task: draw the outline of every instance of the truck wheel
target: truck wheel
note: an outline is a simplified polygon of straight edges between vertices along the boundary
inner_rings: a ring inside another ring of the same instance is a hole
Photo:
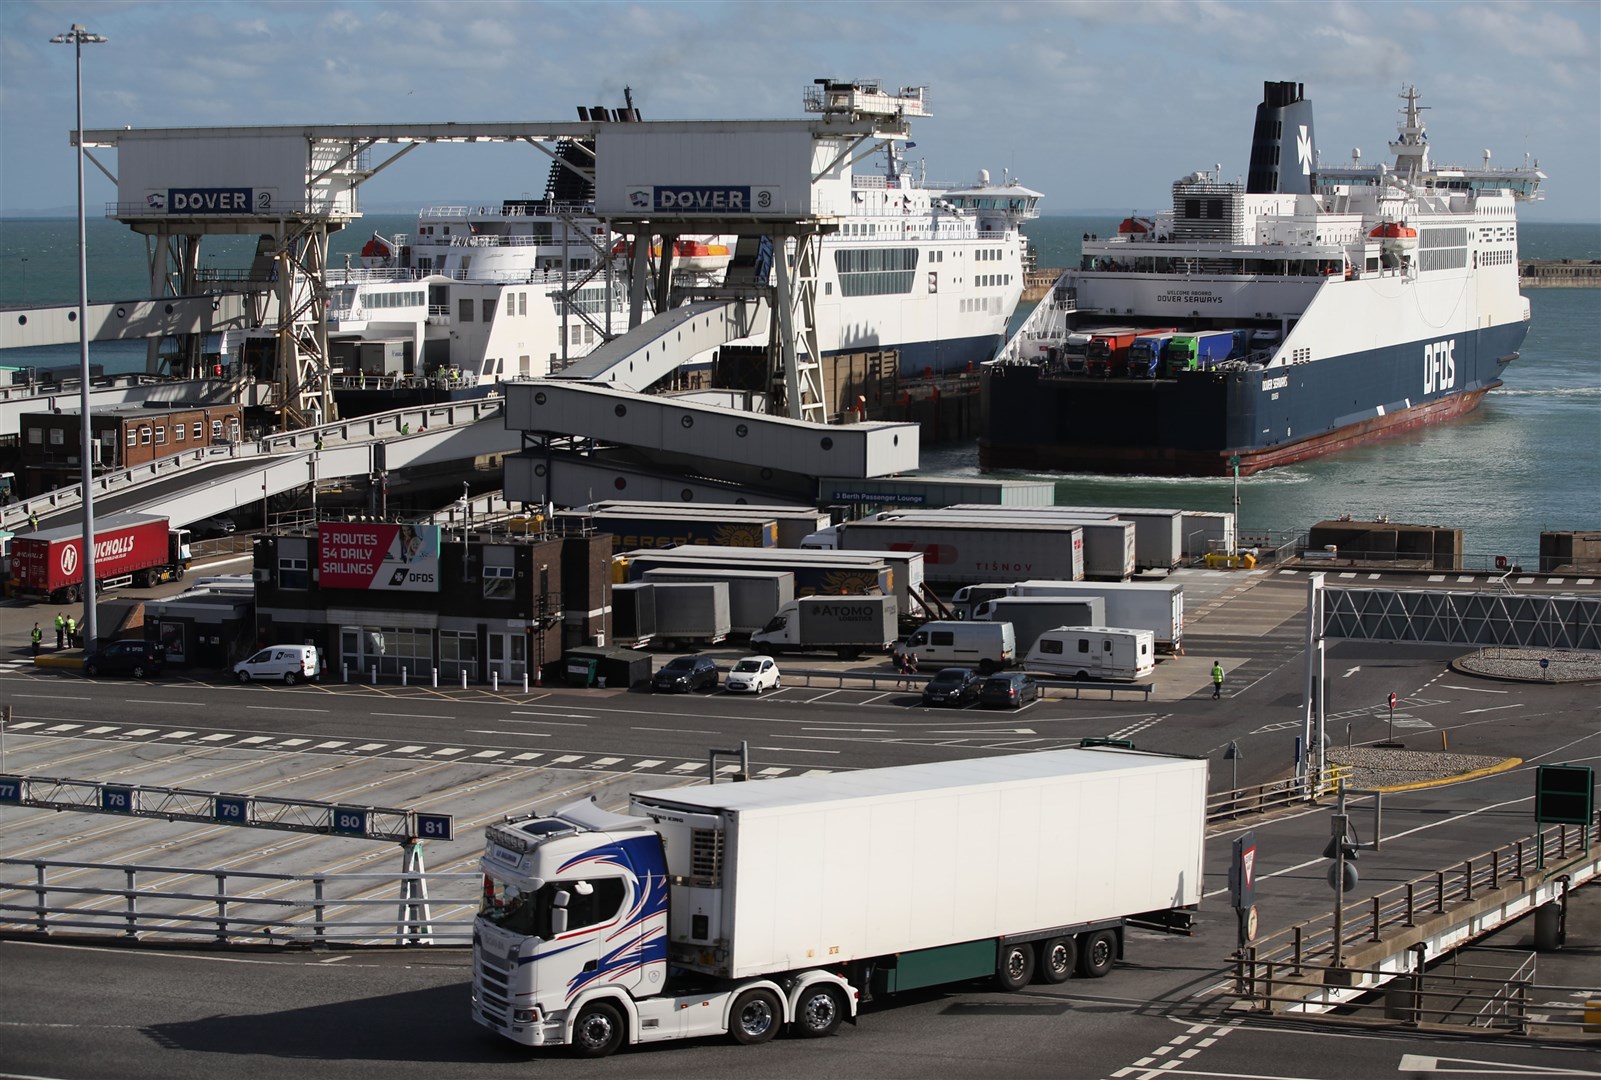
[[[1019,990],[1028,985],[1032,978],[1034,969],[1034,951],[1032,945],[1025,943],[1003,945],[995,977],[998,987],[1002,990],[1010,992]]]
[[[1080,976],[1088,978],[1101,978],[1110,972],[1115,962],[1117,949],[1115,932],[1108,930],[1100,930],[1082,936],[1080,952],[1077,961],[1077,971]]]
[[[808,1038],[820,1038],[835,1034],[846,1014],[846,1003],[838,987],[825,983],[810,985],[802,994],[797,1005],[795,1027],[799,1034]]]
[[[1040,944],[1037,971],[1037,977],[1040,982],[1048,984],[1058,984],[1066,981],[1072,975],[1077,959],[1077,949],[1075,940],[1070,935],[1047,940]]]
[[[79,601],[82,596],[79,585],[72,585],[66,589],[66,602],[71,603],[75,603]]]
[[[604,1002],[598,1002],[588,1006],[583,1010],[575,1024],[572,1039],[572,1050],[576,1056],[584,1058],[598,1058],[608,1056],[616,1051],[622,1044],[625,1033],[623,1017],[614,1005]]]
[[[771,991],[764,989],[753,989],[742,994],[735,1000],[730,1017],[730,1034],[736,1042],[745,1045],[753,1045],[763,1043],[773,1038],[780,1024],[781,1007],[777,998]]]
[[[173,580],[180,581],[184,578],[186,571],[182,564],[176,567],[173,576]]]

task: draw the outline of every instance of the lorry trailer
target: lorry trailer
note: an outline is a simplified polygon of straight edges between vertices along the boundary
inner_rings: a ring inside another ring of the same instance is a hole
[[[981,603],[974,611],[972,620],[1008,622],[1013,624],[1017,653],[1020,657],[1029,654],[1036,640],[1045,632],[1062,626],[1105,626],[1105,600],[1098,596],[1060,597],[1035,597],[1001,596]]]
[[[1098,747],[636,792],[627,816],[581,800],[545,815],[510,819],[487,827],[481,907],[473,933],[472,1014],[476,1022],[524,1046],[568,1046],[583,1057],[604,1057],[625,1045],[726,1034],[741,1044],[765,1043],[787,1025],[804,1037],[830,1036],[868,1000],[898,992],[989,977],[1003,990],[1108,974],[1127,947],[1125,924],[1142,916],[1178,928],[1201,899],[1207,761]]]
[[[1020,519],[992,520],[953,514],[945,517],[902,516],[895,514],[838,525],[807,538],[807,548],[847,551],[886,550],[916,551],[922,555],[924,577],[932,584],[953,585],[985,580],[1038,577],[1043,572],[1055,576],[1082,578],[1087,572],[1085,531],[1072,525],[1032,522]]]
[[[843,658],[854,659],[864,654],[890,651],[898,636],[898,606],[893,595],[819,596],[789,601],[779,608],[767,625],[751,636],[751,647],[773,653],[812,651],[831,651]]]
[[[751,547],[772,547],[777,545],[778,530],[776,520],[753,517],[742,519],[684,514],[672,514],[662,511],[628,513],[609,509],[596,512],[561,511],[556,514],[556,521],[578,523],[613,536],[613,552],[640,549],[668,548],[689,544]]]
[[[730,633],[741,636],[749,635],[765,627],[781,607],[793,599],[796,592],[793,572],[777,570],[734,570],[711,567],[705,568],[660,567],[645,571],[643,581],[658,583],[691,582],[724,582],[728,588],[729,599]]]
[[[1010,595],[1074,597],[1095,596],[1104,598],[1106,622],[1113,627],[1152,630],[1157,648],[1177,654],[1182,651],[1184,610],[1182,585],[1138,582],[1104,583],[1054,581],[1023,581],[1013,585]]]
[[[133,583],[146,588],[183,577],[191,562],[188,529],[172,528],[167,517],[129,514],[97,520],[94,535],[94,566],[97,592]],[[15,537],[11,544],[11,593],[15,596],[58,603],[74,603],[82,597],[83,565],[82,525],[70,525]]]
[[[592,504],[586,510],[623,513],[664,514],[681,518],[710,518],[727,522],[772,521],[777,524],[777,546],[789,548],[798,547],[803,537],[831,523],[829,512],[810,507],[795,505],[760,505],[725,503],[694,503],[651,501],[603,500]]]

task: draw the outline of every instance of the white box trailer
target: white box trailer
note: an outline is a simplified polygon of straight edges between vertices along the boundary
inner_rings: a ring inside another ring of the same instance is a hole
[[[829,512],[799,505],[760,505],[725,503],[694,503],[650,501],[604,500],[591,504],[589,510],[594,511],[632,512],[654,514],[669,514],[681,517],[704,517],[734,521],[773,521],[777,523],[777,546],[789,548],[798,547],[805,536],[829,525],[831,518]]]
[[[1046,631],[1063,626],[1106,625],[1104,598],[1097,596],[1063,597],[1038,597],[1000,596],[981,603],[974,611],[972,621],[1004,621],[1013,624],[1018,657],[1024,657],[1030,652],[1035,641]]]
[[[953,585],[995,578],[1023,579],[1041,574],[1083,576],[1088,573],[1088,531],[1075,525],[970,520],[928,521],[917,519],[883,518],[842,524],[808,539],[808,545],[822,543],[821,538],[831,535],[837,551],[905,550],[921,553],[925,578],[934,584]]]
[[[1113,508],[1084,506],[1039,508],[1047,519],[1059,511],[1071,513],[1095,512],[1111,512],[1117,519],[1134,522],[1136,529],[1136,569],[1171,569],[1180,565],[1184,557],[1184,511],[1178,509],[1117,507]]]
[[[989,976],[1003,989],[1020,990],[1038,972],[1045,982],[1108,974],[1125,947],[1124,922],[1144,915],[1171,927],[1202,900],[1207,761],[1104,748],[1069,750],[637,792],[628,817],[576,802],[549,816],[507,820],[486,829],[484,904],[474,926],[472,1014],[478,1022],[524,1045],[570,1045],[582,1055],[600,1056],[628,1044],[727,1033],[743,1044],[766,1041],[787,1023],[804,1035],[831,1035],[865,997]],[[624,921],[636,939],[616,940]],[[558,936],[561,948],[537,947]]]
[[[1231,554],[1237,551],[1236,522],[1233,512],[1184,511],[1182,529],[1184,538],[1183,553],[1186,558],[1199,559],[1212,552]]]
[[[1004,576],[1003,568],[1020,563],[1017,557],[1007,558],[1008,537],[1013,530],[1022,528],[1043,529],[1080,527],[1083,538],[1083,577],[1101,580],[1125,580],[1133,574],[1136,564],[1136,526],[1109,513],[1052,513],[1049,508],[1037,508],[1043,512],[1033,515],[990,508],[983,510],[887,511],[876,518],[837,528],[856,528],[862,525],[896,525],[908,528],[994,530],[1000,540],[995,558],[979,568],[988,572],[967,575],[965,582]]]
[[[1152,630],[1158,649],[1176,653],[1182,649],[1184,615],[1183,588],[1177,584],[1137,582],[1105,583],[1033,580],[1015,583],[1010,596],[1099,596],[1105,600],[1106,624],[1117,627]]]
[[[924,585],[924,557],[921,551],[897,550],[856,550],[842,551],[774,548],[764,549],[694,545],[649,553],[664,557],[674,557],[747,569],[770,567],[789,568],[806,565],[871,565],[879,562],[891,570],[891,588],[885,591],[895,594],[901,613],[921,614],[926,610],[921,596]],[[867,588],[853,587],[833,590],[811,587],[812,592],[869,592]],[[796,569],[796,593],[806,591],[802,573]]]
[[[722,582],[728,585],[730,625],[730,634],[748,635],[763,629],[782,606],[795,598],[794,574],[788,571],[776,570],[745,570],[710,568],[659,567],[645,571],[641,580],[654,583],[701,582]]]

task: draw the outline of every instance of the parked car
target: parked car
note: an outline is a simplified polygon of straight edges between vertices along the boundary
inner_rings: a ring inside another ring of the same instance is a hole
[[[234,673],[241,682],[247,683],[257,680],[280,680],[288,686],[303,680],[310,681],[318,679],[322,673],[321,658],[317,649],[309,645],[276,645],[261,650],[234,666]]]
[[[725,685],[728,692],[748,692],[759,695],[764,689],[778,689],[781,685],[780,672],[773,657],[766,655],[756,655],[743,658],[736,662],[728,675]]]
[[[985,679],[979,693],[979,703],[986,707],[1007,707],[1018,708],[1037,699],[1040,695],[1039,683],[1032,677],[1019,671],[992,676]]]
[[[975,700],[978,694],[982,678],[969,668],[948,667],[938,670],[924,688],[922,698],[924,705],[945,704],[965,705]]]
[[[236,530],[236,525],[233,519],[226,515],[218,515],[192,522],[188,527],[192,537],[197,540],[218,538],[222,538],[233,534]]]
[[[137,678],[159,675],[164,667],[166,659],[165,649],[160,643],[141,639],[128,639],[113,642],[87,655],[84,660],[83,670],[86,675],[92,677],[102,674],[127,674]]]
[[[702,688],[715,689],[719,682],[719,675],[714,661],[709,657],[701,655],[675,657],[656,672],[653,681],[653,688],[658,691],[687,692]]]

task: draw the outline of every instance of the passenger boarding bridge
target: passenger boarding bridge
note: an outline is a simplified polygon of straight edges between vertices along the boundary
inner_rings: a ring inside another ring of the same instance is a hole
[[[799,473],[796,448],[804,441],[884,446],[861,425],[853,434],[830,435],[814,318],[821,237],[851,210],[851,165],[889,143],[910,138],[909,117],[928,115],[923,87],[884,91],[876,84],[817,80],[804,101],[812,120],[641,121],[632,110],[581,109],[577,122],[88,130],[85,148],[117,151],[116,172],[89,154],[119,189],[108,215],[148,237],[153,301],[143,302],[137,319],[112,305],[97,305],[93,336],[179,336],[197,360],[200,334],[238,327],[276,329],[276,386],[256,399],[277,409],[286,432],[335,416],[328,348],[327,237],[360,217],[359,186],[418,148],[435,142],[525,142],[592,187],[595,217],[631,240],[629,283],[635,327],[563,373],[563,380],[589,379],[640,393],[690,357],[768,326],[768,390],[751,398],[776,415],[743,414],[743,428],[773,433],[739,448],[775,457],[739,461],[761,474]],[[671,308],[673,240],[702,233],[739,237],[723,286],[699,290],[688,307]],[[223,279],[200,270],[200,243],[217,234],[261,237],[250,272]],[[893,454],[858,452],[858,469],[900,471],[916,466],[916,428],[899,424]],[[64,307],[33,313],[53,340],[72,340],[60,321],[73,318]],[[629,444],[631,432],[560,431],[546,426],[537,433]],[[553,149],[576,141],[594,150],[593,168],[587,170]],[[681,457],[699,452],[698,440],[678,440],[658,452]],[[705,459],[679,469],[715,477],[723,459]],[[25,343],[8,327],[0,328],[0,347]],[[661,260],[650,279],[652,238],[660,238]],[[804,420],[822,429],[805,435],[786,425]],[[656,318],[643,324],[644,300],[651,292]],[[699,413],[679,405],[685,432]],[[378,147],[400,148],[381,162],[371,156]],[[822,473],[854,476],[831,461]]]

